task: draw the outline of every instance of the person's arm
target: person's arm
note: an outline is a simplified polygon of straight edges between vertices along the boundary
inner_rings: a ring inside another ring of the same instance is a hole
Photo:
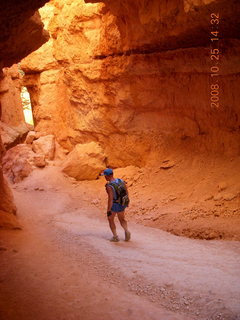
[[[107,185],[106,188],[106,189],[108,196],[108,201],[107,212],[111,211],[111,210],[113,203],[113,191],[111,187]]]

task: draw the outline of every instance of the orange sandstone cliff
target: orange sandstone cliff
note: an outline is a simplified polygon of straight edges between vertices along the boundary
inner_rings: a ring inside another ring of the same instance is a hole
[[[25,74],[21,84],[26,86],[31,96],[36,134],[40,138],[34,144],[40,144],[47,139],[57,142],[55,155],[61,156],[63,171],[78,180],[94,179],[105,166],[115,167],[130,167],[121,173],[129,180],[129,187],[132,194],[132,203],[129,214],[174,233],[193,237],[238,239],[240,231],[234,229],[239,220],[240,182],[239,176],[240,162],[240,111],[237,93],[239,82],[239,23],[240,3],[236,1],[216,0],[130,1],[51,0],[40,11],[41,17],[50,35],[49,41],[36,50],[47,38],[36,13],[32,19],[37,2],[24,2],[29,8],[13,26],[21,31],[22,42],[16,40],[16,57],[13,53],[12,46],[6,48],[6,54],[1,66],[8,66],[34,51],[20,62]],[[38,166],[43,168],[45,160],[38,158]],[[7,71],[12,81],[19,82]],[[206,231],[208,224],[215,227]],[[26,33],[30,38],[28,43],[25,37]],[[225,231],[226,220],[230,224]],[[24,31],[19,25],[24,22]]]
[[[40,12],[51,37],[45,45],[22,61],[21,65],[26,74],[24,81],[32,97],[36,130],[54,134],[61,146],[70,151],[77,145],[94,141],[100,144],[107,156],[106,165],[114,167],[133,165],[140,166],[157,163],[170,153],[187,154],[202,153],[209,156],[235,157],[239,156],[240,148],[239,116],[240,110],[236,93],[238,89],[240,64],[238,58],[238,52],[240,43],[238,34],[240,5],[237,1],[190,1],[185,0],[173,1],[102,1],[106,4],[95,1],[70,1],[57,0],[49,2]],[[219,45],[218,59],[219,59],[216,93],[219,98],[218,105],[211,104],[211,88],[216,78],[211,77],[211,67],[216,66],[209,56],[212,43]],[[210,32],[219,24],[218,41],[209,40],[215,36]],[[215,18],[219,21],[210,23]]]
[[[239,239],[240,191],[240,109],[238,95],[240,65],[239,60],[240,1],[212,0],[172,0],[100,1],[90,0],[72,1],[52,0],[39,11],[50,36],[49,42],[20,62],[25,74],[23,81],[31,95],[36,131],[54,135],[67,157],[63,164],[64,172],[79,180],[96,178],[96,172],[105,166],[127,168],[120,172],[129,183],[132,202],[128,211],[129,215],[146,224],[156,226],[179,235],[210,239],[216,238]]]
[[[5,67],[10,67],[15,63],[19,62],[22,58],[31,52],[39,48],[42,44],[48,40],[48,33],[43,30],[43,25],[38,14],[37,9],[46,3],[46,0],[36,0],[18,1],[13,0],[0,3],[0,29],[1,31],[0,38],[0,108],[1,132],[3,132],[3,139],[6,145],[10,147],[13,142],[27,130],[24,124],[19,92],[19,74],[16,66],[9,69]],[[3,175],[1,162],[5,149],[0,135],[0,228],[18,228],[19,226],[15,217],[16,209],[14,203],[12,194]],[[16,133],[16,138],[9,142],[9,137],[13,137]]]

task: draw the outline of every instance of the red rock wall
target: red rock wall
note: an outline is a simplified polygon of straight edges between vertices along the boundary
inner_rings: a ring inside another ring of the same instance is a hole
[[[4,68],[2,74],[2,78],[0,84],[0,95],[2,110],[2,114],[1,121],[2,121],[12,126],[16,126],[20,124],[20,123],[24,121],[23,110],[20,94],[21,89],[20,80],[20,75],[18,71],[18,65],[14,65],[10,68]]]
[[[40,6],[45,4],[47,0],[12,0],[8,1],[0,1],[0,63],[0,120],[4,122],[4,128],[8,125],[15,126],[19,125],[23,120],[23,116],[20,108],[19,93],[16,88],[16,82],[18,75],[15,68],[1,70],[4,67],[9,67],[14,63],[18,62],[25,56],[34,50],[38,49],[48,38],[48,33],[43,30],[43,26],[38,13],[36,11]],[[16,209],[13,200],[12,194],[3,176],[1,162],[2,164],[2,156],[5,150],[0,135],[0,228],[18,228],[19,226],[15,217]],[[15,82],[13,86],[11,81]]]
[[[14,215],[16,214],[16,208],[14,204],[13,197],[10,189],[9,188],[5,179],[3,176],[2,169],[0,171],[0,229],[3,228],[14,228],[18,227],[18,223]],[[1,135],[0,137],[0,164],[2,161],[3,147],[1,139]]]
[[[8,149],[23,140],[29,130],[29,128],[25,122],[23,112],[23,107],[20,94],[21,92],[21,77],[18,69],[18,65],[16,64],[9,68],[4,68],[1,74],[0,87],[0,99],[2,115],[1,117],[0,124],[3,145]]]
[[[123,0],[105,0],[101,1],[95,0],[85,0],[86,3],[92,3],[103,2],[110,11],[116,18],[116,23],[121,36],[121,48],[123,52],[130,50],[136,53],[142,53],[143,49],[147,52],[151,52],[171,50],[182,48],[204,47],[209,46],[210,16],[211,13],[219,13],[220,21],[219,27],[221,39],[230,39],[239,38],[239,31],[240,24],[239,20],[240,8],[239,1],[235,0],[171,0],[150,0],[152,1],[140,0],[131,1]],[[107,54],[114,52],[105,48],[101,52]]]
[[[240,65],[238,55],[240,44],[238,31],[240,6],[238,1],[200,1],[190,0],[160,1],[156,0],[118,1],[104,0],[105,4],[86,4],[82,1],[72,1],[68,3],[62,0],[54,0],[40,12],[47,23],[51,37],[50,41],[23,61],[22,67],[26,73],[25,82],[31,92],[34,103],[34,115],[37,130],[55,134],[59,143],[70,151],[75,144],[93,141],[99,142],[107,155],[109,166],[141,165],[156,162],[173,152],[201,153],[234,157],[240,155],[240,109],[237,95]],[[219,13],[220,29],[220,71],[218,79],[220,101],[219,108],[212,108],[210,103],[211,69],[213,63],[210,57],[211,13]]]
[[[36,10],[47,2],[47,0],[9,0],[9,1],[0,1],[0,23],[1,29],[0,40],[0,69],[3,67],[9,67],[13,64],[19,61],[28,54],[37,49],[48,39],[48,33],[43,28],[39,14]]]

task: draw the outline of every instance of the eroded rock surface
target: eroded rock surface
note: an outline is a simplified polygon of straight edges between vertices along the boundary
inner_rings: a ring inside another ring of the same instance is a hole
[[[237,57],[240,44],[238,31],[240,3],[232,0],[230,5],[229,1],[143,1],[105,1],[105,7],[102,3],[86,4],[82,1],[72,1],[68,3],[62,0],[47,4],[40,12],[51,35],[50,41],[37,51],[22,61],[22,67],[26,73],[25,81],[34,102],[34,114],[37,130],[55,134],[60,145],[71,151],[76,144],[94,141],[99,142],[107,156],[107,165],[117,167],[132,165],[142,166],[148,163],[157,163],[173,152],[189,155],[201,152],[209,156],[222,155],[227,157],[238,156],[240,148],[239,121],[240,110],[237,95],[231,94],[238,91],[240,65]],[[210,94],[212,60],[210,58],[211,38],[211,14],[220,12],[221,39],[219,45],[221,63],[218,77],[219,93],[219,108],[211,107]]]
[[[48,38],[48,33],[43,30],[43,26],[39,15],[36,10],[47,2],[47,0],[12,0],[7,2],[2,0],[0,3],[0,28],[1,32],[0,39],[0,69],[3,67],[9,67],[13,64],[20,61],[24,57],[41,46]]]
[[[0,219],[0,229],[3,228],[18,228],[19,224],[15,216],[16,212],[16,208],[14,204],[13,197],[12,193],[3,175],[2,169],[0,166]],[[1,139],[1,135],[0,138],[0,164],[2,161],[2,153],[3,147]]]
[[[0,99],[1,113],[0,124],[2,139],[3,144],[6,149],[12,147],[23,140],[29,130],[29,128],[24,120],[23,109],[22,103],[20,95],[21,89],[21,74],[20,76],[18,65],[14,64],[11,68],[4,68],[2,72],[0,72]]]
[[[19,102],[20,96],[14,91],[18,86],[16,83],[19,77],[18,73],[12,67],[9,72],[8,68],[2,71],[2,67],[9,67],[18,62],[26,55],[40,47],[48,38],[48,33],[43,30],[43,25],[38,14],[37,9],[46,3],[46,0],[12,0],[10,1],[1,1],[0,4],[0,57],[0,120],[4,122],[4,129],[0,129],[4,131],[4,144],[9,147],[16,143],[17,132],[20,130],[22,133],[21,122],[23,123],[23,116],[19,111]],[[14,215],[16,209],[13,200],[12,194],[3,176],[1,163],[3,153],[6,151],[0,136],[0,228],[14,228],[19,226]],[[8,82],[14,82],[14,87]],[[10,126],[16,127],[12,130]]]

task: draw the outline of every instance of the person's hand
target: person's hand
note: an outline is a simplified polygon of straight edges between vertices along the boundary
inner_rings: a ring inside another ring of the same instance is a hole
[[[111,216],[112,212],[111,211],[107,211],[107,216]]]

